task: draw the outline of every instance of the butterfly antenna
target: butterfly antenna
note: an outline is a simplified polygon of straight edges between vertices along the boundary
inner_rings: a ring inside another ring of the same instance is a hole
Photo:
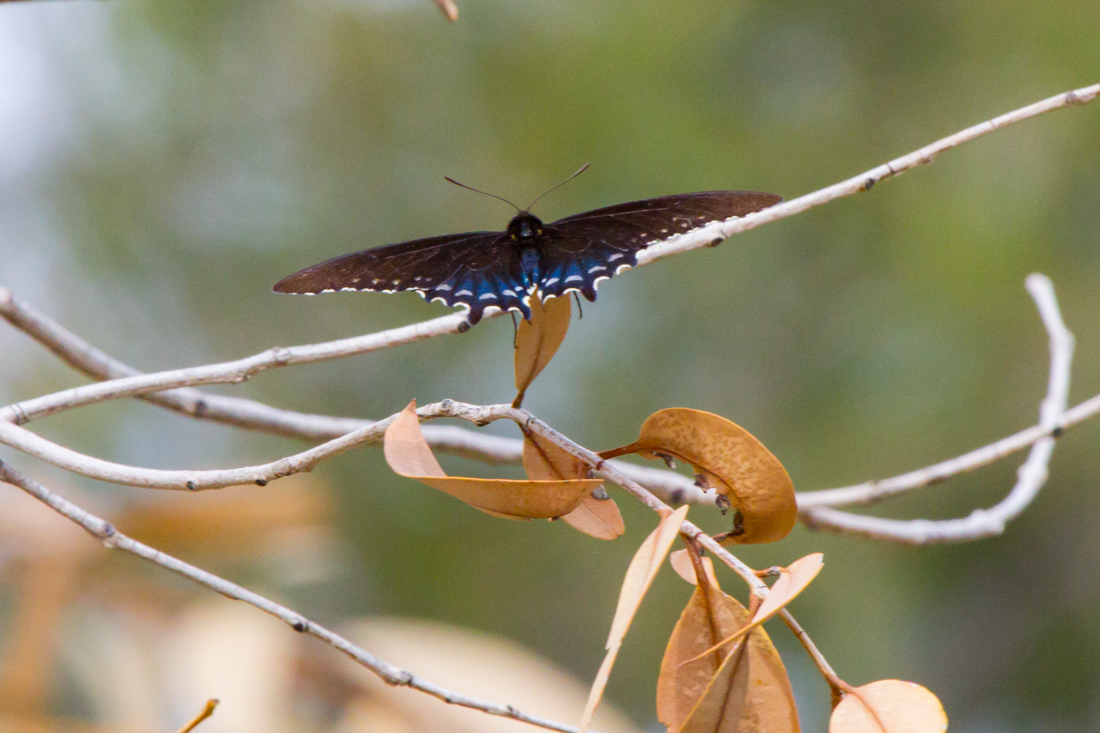
[[[525,210],[529,211],[537,202],[546,195],[574,179],[586,170],[590,164],[586,162],[580,169],[563,181],[544,192],[528,205]]]
[[[497,199],[513,207],[518,213],[522,211],[520,208],[510,201],[499,196],[488,192],[477,189],[459,182],[445,175],[444,179],[455,185],[465,189]]]

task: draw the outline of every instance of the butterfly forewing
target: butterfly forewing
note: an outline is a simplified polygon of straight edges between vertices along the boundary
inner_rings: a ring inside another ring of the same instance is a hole
[[[765,193],[736,191],[716,191],[662,197],[620,204],[560,219],[545,227],[543,239],[540,243],[542,251],[540,289],[543,296],[556,296],[574,290],[581,292],[588,300],[595,300],[598,282],[636,264],[637,252],[653,244],[718,221],[741,216],[766,208],[782,200],[779,196]]]
[[[278,282],[274,287],[275,292],[311,294],[329,291],[348,290],[387,292],[416,291],[428,301],[441,300],[446,306],[467,305],[470,309],[469,322],[478,323],[485,309],[494,306],[502,310],[516,309],[528,316],[527,295],[521,284],[522,276],[511,239],[499,232],[474,232],[417,240],[370,249],[338,257],[304,269]]]

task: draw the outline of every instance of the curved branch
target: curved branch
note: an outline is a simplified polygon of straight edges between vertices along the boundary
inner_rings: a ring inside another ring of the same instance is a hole
[[[1065,415],[1068,398],[1074,338],[1063,322],[1050,280],[1043,275],[1031,274],[1025,283],[1036,303],[1049,337],[1051,361],[1047,395],[1040,406],[1040,427],[1046,434],[1034,442],[1027,459],[1019,470],[1016,484],[1006,497],[992,508],[976,510],[965,518],[945,520],[895,520],[857,515],[827,508],[809,509],[802,511],[803,520],[811,527],[906,543],[919,544],[968,541],[1002,534],[1007,523],[1020,515],[1034,499],[1048,477],[1048,466],[1054,447],[1055,437]]]
[[[576,733],[577,728],[521,712],[510,705],[499,704],[464,695],[447,689],[376,657],[350,641],[290,609],[252,591],[139,542],[119,532],[111,524],[48,490],[40,484],[0,461],[0,481],[16,486],[83,528],[107,547],[132,554],[215,591],[228,598],[244,602],[284,622],[296,631],[308,634],[328,644],[376,674],[389,685],[412,688],[448,703],[566,733]]]

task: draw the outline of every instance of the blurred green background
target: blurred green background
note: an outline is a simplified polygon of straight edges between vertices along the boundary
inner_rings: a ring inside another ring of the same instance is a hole
[[[444,174],[523,203],[588,161],[592,169],[537,205],[544,220],[636,198],[719,188],[764,190],[793,199],[989,117],[1100,79],[1100,3],[1064,2],[631,2],[461,0],[459,22],[449,25],[428,0],[112,2],[0,5],[0,284],[115,356],[146,371],[238,358],[270,347],[342,338],[446,313],[412,295],[340,294],[308,299],[273,295],[270,284],[301,267],[364,247],[455,231],[504,228],[510,209],[445,183]],[[524,405],[585,445],[600,449],[632,441],[644,417],[662,407],[687,406],[718,412],[749,428],[783,460],[800,491],[898,474],[963,452],[1035,423],[1047,376],[1046,338],[1022,280],[1036,270],[1053,278],[1066,321],[1078,338],[1071,404],[1100,392],[1100,103],[1050,114],[983,138],[873,190],[606,282]],[[1100,420],[1071,430],[1057,445],[1047,488],[1003,537],[964,545],[915,549],[796,530],[787,541],[738,553],[759,568],[823,550],[827,569],[792,608],[841,675],[853,684],[894,677],[921,682],[942,697],[954,731],[1074,731],[1100,728]],[[596,672],[625,564],[655,519],[623,495],[628,535],[610,544],[588,539],[563,524],[498,521],[388,472],[377,449],[363,449],[329,462],[314,472],[336,489],[341,562],[326,578],[282,591],[299,608],[325,622],[375,612],[437,619],[518,639],[586,678]],[[468,332],[323,365],[282,369],[220,392],[313,412],[372,418],[445,397],[482,404],[511,400],[512,326],[496,318]],[[191,421],[138,403],[98,406],[34,424],[39,433],[107,459],[159,467],[215,467],[262,462],[301,448],[301,443]],[[627,638],[607,694],[644,728],[658,730],[653,704],[657,664],[688,589],[669,573],[659,578]],[[1020,457],[875,508],[885,517],[955,517],[996,502],[1011,486]],[[83,382],[24,337],[0,327],[0,403]],[[789,663],[806,730],[824,730],[829,692],[780,626],[772,634]],[[130,502],[139,491],[64,479],[109,502]],[[233,578],[280,588],[277,570],[230,569]],[[719,532],[729,520],[694,509],[697,523]],[[491,469],[451,459],[449,469],[485,473]],[[5,449],[0,456],[27,468],[33,462]]]

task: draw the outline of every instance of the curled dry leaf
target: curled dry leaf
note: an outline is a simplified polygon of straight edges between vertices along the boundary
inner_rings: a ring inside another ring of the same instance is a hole
[[[623,639],[644,596],[665,559],[675,539],[686,516],[688,507],[684,506],[662,518],[658,525],[637,550],[626,573],[606,646],[607,652],[594,681],[579,728],[579,733],[586,733],[601,698]]]
[[[602,481],[597,479],[558,480],[540,481],[468,478],[447,476],[432,453],[422,434],[413,401],[386,430],[384,441],[385,460],[396,473],[426,484],[490,514],[512,518],[552,518],[570,514]]]
[[[915,683],[897,680],[881,680],[856,688],[858,695],[847,693],[833,710],[829,727],[830,733],[906,733],[941,733],[947,729],[948,722],[946,714],[940,702],[932,692]],[[867,704],[873,709],[874,715],[868,710]]]
[[[671,733],[742,733],[755,732],[796,733],[799,729],[797,711],[787,675],[781,660],[765,631],[758,627],[732,647],[721,647],[718,642],[750,624],[748,610],[709,580],[697,586],[670,637],[662,663],[657,689],[657,714]],[[678,551],[680,565],[685,559],[690,576],[694,581],[695,573],[687,551]]]
[[[552,480],[584,478],[587,474],[588,466],[582,461],[540,435],[531,433],[524,439],[523,464],[529,478],[536,480]],[[598,539],[610,540],[621,536],[625,529],[621,514],[616,504],[610,497],[599,499],[590,494],[571,512],[562,517],[569,525],[582,532]]]
[[[638,453],[650,458],[673,456],[693,465],[698,476],[728,500],[740,516],[740,526],[725,537],[721,544],[750,544],[776,541],[787,535],[795,524],[797,513],[793,485],[787,472],[775,456],[750,433],[731,421],[711,413],[685,408],[670,408],[653,413],[643,424],[638,441],[630,445],[600,453],[604,459],[630,453]]]
[[[515,383],[518,393],[513,403],[513,407],[519,407],[530,384],[549,362],[564,340],[571,318],[571,303],[568,296],[551,298],[543,303],[539,297],[532,297],[530,302],[531,320],[521,321],[516,336],[516,347],[514,356],[515,372]]]

